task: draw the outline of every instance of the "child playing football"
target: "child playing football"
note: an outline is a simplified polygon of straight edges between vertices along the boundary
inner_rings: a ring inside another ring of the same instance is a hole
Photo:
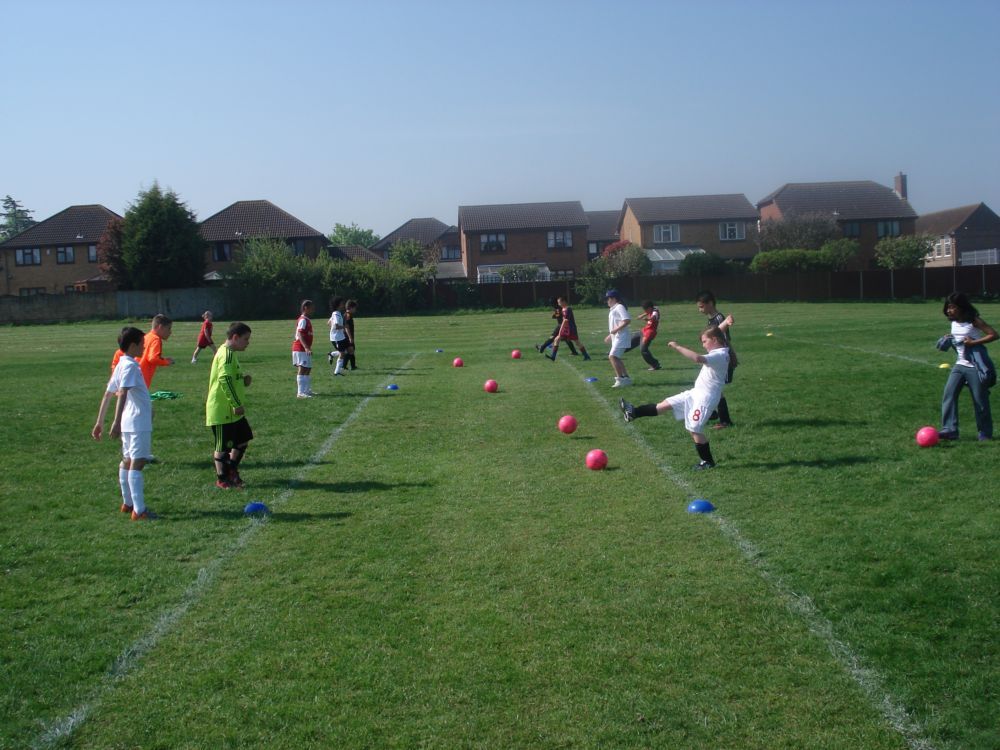
[[[211,428],[214,440],[213,460],[217,477],[216,486],[222,489],[243,488],[244,484],[238,470],[253,434],[245,415],[245,390],[252,382],[251,375],[243,373],[236,353],[246,350],[250,342],[251,330],[245,323],[235,322],[228,329],[226,342],[218,348],[211,367],[206,405],[206,425]]]
[[[213,313],[207,310],[202,314],[203,322],[198,337],[197,344],[192,356],[191,363],[196,364],[199,353],[206,348],[211,348],[214,354],[217,350],[212,338],[213,322]]]
[[[718,327],[710,326],[701,335],[701,342],[707,354],[699,354],[672,341],[668,342],[668,346],[690,360],[703,365],[692,388],[658,402],[635,406],[621,398],[619,403],[626,422],[631,422],[638,418],[657,416],[671,410],[677,420],[685,420],[685,426],[693,439],[700,460],[695,469],[710,469],[715,467],[715,461],[712,455],[708,440],[703,433],[709,416],[719,403],[725,383],[726,372],[729,366],[729,351],[725,344],[725,337]]]

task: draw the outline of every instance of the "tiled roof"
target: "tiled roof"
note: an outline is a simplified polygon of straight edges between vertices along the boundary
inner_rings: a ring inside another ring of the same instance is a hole
[[[236,202],[200,223],[201,233],[205,240],[211,242],[222,242],[247,239],[255,237],[285,239],[326,238],[323,234],[266,200],[249,200]]]
[[[425,246],[430,246],[443,234],[449,230],[447,225],[435,218],[415,218],[408,221],[373,245],[372,249],[378,251],[386,251],[395,243],[407,240],[414,240]]]
[[[101,205],[83,205],[69,207],[47,219],[43,220],[3,243],[2,247],[8,248],[52,246],[79,244],[97,244],[109,221],[120,216]]]
[[[918,234],[928,234],[934,236],[941,236],[953,233],[973,215],[981,207],[986,207],[983,203],[943,210],[919,216],[916,222],[915,228]]]
[[[330,246],[328,249],[331,256],[336,259],[341,259],[362,262],[369,261],[373,261],[382,265],[386,265],[387,261],[383,256],[359,245],[351,245],[347,246]]]
[[[776,203],[783,216],[820,214],[835,215],[840,220],[916,218],[917,214],[906,200],[902,199],[890,188],[871,181],[845,181],[843,182],[795,183],[786,184],[757,203],[758,208],[770,203]]]
[[[586,213],[589,223],[587,234],[588,241],[614,241],[618,239],[617,226],[620,212],[616,210],[610,210],[608,211],[587,211]]]
[[[511,204],[502,204],[459,207],[459,226],[462,232],[503,231],[508,230],[585,228],[588,224],[587,217],[579,201]]]
[[[711,221],[729,219],[757,220],[758,214],[744,194],[722,194],[718,195],[683,196],[652,198],[626,198],[622,211],[622,215],[630,207],[640,224],[671,221]]]

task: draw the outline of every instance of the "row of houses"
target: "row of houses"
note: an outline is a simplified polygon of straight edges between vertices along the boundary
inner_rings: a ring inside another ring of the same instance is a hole
[[[753,205],[744,194],[627,198],[619,210],[585,211],[580,201],[460,206],[455,226],[433,218],[413,218],[369,248],[331,246],[326,236],[267,200],[238,201],[201,222],[201,233],[208,244],[205,281],[224,278],[238,260],[237,247],[251,238],[278,238],[289,244],[290,252],[314,258],[324,252],[344,259],[386,262],[397,242],[414,241],[436,253],[438,278],[481,283],[499,282],[504,266],[532,266],[540,279],[573,278],[609,244],[623,240],[643,247],[657,273],[670,273],[691,253],[710,253],[727,260],[748,261],[758,252],[760,222],[800,216],[829,216],[847,237],[859,241],[861,268],[871,266],[875,246],[881,238],[927,233],[936,239],[927,266],[983,265],[1000,263],[1000,217],[983,203],[918,216],[908,202],[906,175],[898,174],[892,188],[870,181],[787,183]],[[108,283],[99,271],[97,241],[115,213],[100,205],[72,206],[0,244],[0,269],[4,281],[0,294],[17,295],[105,290]]]

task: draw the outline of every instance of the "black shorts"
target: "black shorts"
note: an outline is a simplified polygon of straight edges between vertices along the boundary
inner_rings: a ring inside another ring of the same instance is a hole
[[[342,353],[347,351],[350,344],[349,340],[346,338],[339,341],[331,341],[330,343],[334,350]]]
[[[254,438],[252,430],[246,418],[244,417],[236,422],[211,426],[215,443],[215,452],[225,452],[235,447],[245,445]]]

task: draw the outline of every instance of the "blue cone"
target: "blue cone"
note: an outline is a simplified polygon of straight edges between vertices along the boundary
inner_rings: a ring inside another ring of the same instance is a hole
[[[435,349],[436,353],[443,353],[444,351],[443,349],[439,348]]]
[[[386,386],[386,390],[394,391],[398,390],[399,386],[398,385],[393,383]]]
[[[585,377],[585,382],[597,382],[599,378],[595,377],[587,377],[586,379]]]
[[[715,506],[707,500],[703,499],[694,499],[687,507],[687,512],[692,513],[709,513],[715,510]]]
[[[244,511],[245,515],[261,514],[266,515],[270,513],[268,508],[263,502],[250,502],[245,506]]]

